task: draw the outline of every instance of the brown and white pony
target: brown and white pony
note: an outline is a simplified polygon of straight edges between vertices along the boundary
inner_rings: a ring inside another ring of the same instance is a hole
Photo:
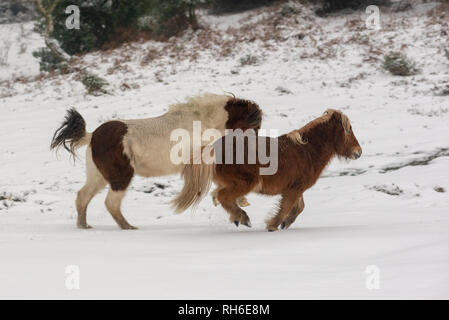
[[[280,224],[282,229],[287,228],[293,223],[304,208],[303,193],[315,184],[324,169],[334,156],[352,159],[356,159],[361,156],[362,150],[354,134],[349,120],[341,111],[329,109],[320,117],[310,122],[302,128],[276,138],[266,138],[266,147],[269,152],[278,151],[278,170],[272,175],[260,175],[259,170],[263,166],[257,160],[255,164],[248,164],[248,140],[245,140],[245,155],[243,164],[224,164],[225,144],[225,137],[221,137],[222,155],[221,164],[194,164],[185,167],[183,174],[187,185],[192,180],[201,180],[196,183],[199,187],[188,194],[197,194],[195,198],[184,200],[192,204],[197,204],[207,192],[211,182],[201,177],[210,177],[219,187],[214,193],[217,200],[230,215],[230,221],[237,225],[241,224],[251,227],[250,219],[244,210],[239,207],[237,200],[251,192],[267,195],[282,195],[277,213],[266,222],[267,231],[276,231]],[[270,149],[270,139],[277,139],[277,150]],[[235,152],[236,148],[234,139],[233,157],[237,158]],[[254,146],[258,151],[258,144]]]
[[[226,129],[237,129],[260,128],[262,117],[262,113],[258,105],[254,102],[224,95],[205,94],[188,99],[186,103],[180,103],[170,106],[168,112],[158,117],[142,119],[109,121],[104,123],[91,133],[87,133],[85,122],[81,115],[74,109],[69,110],[61,127],[56,130],[51,145],[51,150],[62,146],[74,156],[77,148],[88,145],[86,153],[86,183],[79,191],[76,198],[77,218],[77,227],[82,228],[90,228],[86,220],[86,212],[88,204],[95,195],[109,184],[110,188],[105,201],[106,207],[121,229],[135,229],[123,216],[121,210],[121,202],[134,175],[139,175],[147,177],[162,176],[181,172],[184,164],[174,164],[170,158],[170,151],[175,142],[170,141],[170,135],[173,130],[182,128],[192,133],[193,121],[201,121],[201,131],[211,128],[219,130],[223,135]]]

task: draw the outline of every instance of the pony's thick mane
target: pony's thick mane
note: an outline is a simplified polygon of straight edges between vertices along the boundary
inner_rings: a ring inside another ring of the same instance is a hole
[[[287,134],[287,137],[291,139],[294,142],[298,144],[302,144],[302,145],[307,143],[303,138],[300,133],[296,130]]]
[[[296,131],[302,135],[304,133],[315,127],[320,124],[329,122],[329,121],[332,117],[335,114],[339,114],[341,118],[342,125],[346,132],[350,132],[350,126],[351,126],[349,118],[340,111],[339,110],[331,109],[327,109],[323,114],[322,116],[315,119],[310,122],[300,129]]]
[[[309,131],[313,128],[320,124],[327,123],[332,117],[336,113],[340,115],[343,128],[344,128],[345,132],[349,132],[351,126],[349,118],[340,111],[333,109],[327,109],[322,116],[315,119],[311,121],[301,128],[293,131],[287,134],[290,139],[296,143],[301,144],[305,144],[308,142],[303,139],[303,135]]]
[[[220,105],[224,106],[231,97],[224,95],[213,94],[209,93],[199,95],[190,97],[184,102],[180,102],[173,104],[169,106],[168,112],[183,111],[183,110],[190,111],[196,111],[200,112],[207,109],[211,106],[215,106]]]

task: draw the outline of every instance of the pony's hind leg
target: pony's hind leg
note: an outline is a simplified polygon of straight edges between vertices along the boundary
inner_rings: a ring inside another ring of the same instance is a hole
[[[129,224],[122,214],[121,209],[121,203],[126,193],[126,190],[122,190],[116,191],[110,189],[106,198],[105,203],[106,207],[114,219],[121,229],[137,229],[137,228]]]
[[[301,214],[304,209],[305,206],[303,196],[301,196],[297,201],[297,202],[294,207],[289,214],[284,220],[281,225],[282,230],[283,229],[286,229],[290,227],[295,221],[297,217]]]
[[[246,212],[237,205],[236,201],[239,195],[245,194],[250,191],[245,192],[243,191],[239,194],[237,190],[224,187],[219,190],[217,196],[218,201],[219,201],[224,209],[229,213],[230,217],[230,221],[236,225],[242,224],[248,227],[251,227],[251,223],[249,218]]]
[[[86,153],[86,182],[84,186],[78,191],[76,200],[77,218],[77,227],[83,229],[91,228],[87,223],[87,208],[90,202],[94,196],[106,186],[107,182],[95,166],[92,160],[90,149],[89,146]]]
[[[220,203],[218,200],[217,195],[218,197],[218,193],[222,187],[221,186],[217,184],[217,186],[211,193],[211,195],[214,206],[218,206]]]
[[[121,210],[121,202],[134,175],[134,170],[129,157],[125,151],[124,138],[128,131],[128,127],[126,123],[119,121],[110,121],[103,124],[92,133],[91,145],[92,151],[92,159],[96,166],[110,186],[110,189],[106,198],[105,203],[108,210],[120,228],[125,229],[137,229],[130,225],[123,216]]]
[[[87,224],[87,207],[90,202],[94,196],[106,186],[106,182],[101,176],[101,180],[91,181],[88,180],[84,186],[79,191],[77,195],[76,204],[77,211],[78,215],[77,220],[77,227],[83,229],[87,229],[92,227]]]
[[[298,199],[298,192],[294,190],[288,190],[282,194],[282,198],[280,203],[278,212],[270,219],[266,220],[266,226],[268,231],[276,231],[279,226],[293,209]]]
[[[223,186],[221,186],[217,184],[217,188],[212,191],[211,193],[212,199],[214,206],[218,206],[220,203],[217,197],[218,193],[222,187]],[[237,200],[236,201],[238,206],[243,207],[249,206],[250,204],[245,196],[244,196],[237,198]]]

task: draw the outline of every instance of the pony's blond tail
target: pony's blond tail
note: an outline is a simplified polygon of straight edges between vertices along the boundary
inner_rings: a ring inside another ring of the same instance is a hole
[[[202,199],[206,196],[210,189],[215,171],[216,164],[214,163],[208,164],[204,163],[198,164],[188,164],[184,166],[181,175],[184,180],[184,185],[182,190],[172,202],[172,206],[174,207],[176,213],[180,213],[192,206],[197,206]]]

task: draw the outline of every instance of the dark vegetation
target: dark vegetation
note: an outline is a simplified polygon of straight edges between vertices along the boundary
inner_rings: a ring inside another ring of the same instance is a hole
[[[195,50],[216,46],[222,56],[229,56],[236,42],[243,38],[253,41],[257,39],[264,41],[270,39],[283,40],[277,26],[282,19],[286,20],[301,13],[300,6],[295,6],[295,1],[276,0],[112,0],[41,0],[47,9],[57,1],[51,15],[54,27],[51,33],[52,38],[56,39],[62,50],[68,54],[70,60],[63,61],[55,55],[55,51],[48,47],[39,49],[32,54],[40,59],[41,71],[76,72],[81,74],[76,78],[83,83],[90,94],[104,93],[106,84],[102,77],[96,76],[77,63],[78,56],[91,51],[112,49],[121,45],[142,39],[153,39],[166,42],[161,50],[149,49],[141,63],[145,65],[159,57],[166,47],[170,48],[176,46],[177,50],[170,50],[170,57],[182,57],[191,53],[190,59],[195,60]],[[204,9],[215,14],[227,14],[261,7],[272,5],[272,11],[278,13],[277,19],[263,18],[258,23],[266,24],[265,33],[260,35],[254,25],[248,25],[241,28],[231,28],[228,32],[231,36],[225,40],[210,30],[197,19],[196,9]],[[393,7],[393,4],[402,3],[403,8],[409,1],[404,0],[392,3],[388,0],[296,0],[296,2],[311,3],[316,9],[317,14],[325,16],[345,13],[344,9],[362,10],[365,6],[374,4]],[[415,63],[400,52],[394,52],[384,56],[382,66],[392,74],[401,76],[412,75],[418,72]],[[182,49],[184,44],[174,38],[188,30],[194,31],[200,29],[196,34],[200,46],[188,52]],[[67,29],[65,24],[68,16],[64,9],[69,5],[77,5],[80,9],[80,29]],[[258,64],[260,57],[253,55],[245,55],[240,58],[240,65],[245,66]],[[42,19],[36,23],[36,29],[42,33],[46,32],[46,20]],[[119,57],[113,68],[108,69],[108,74],[122,69]],[[306,37],[308,33],[302,32],[294,36],[300,39]],[[332,50],[323,50],[323,55],[327,54],[332,55]],[[449,59],[449,54],[446,48],[445,54]]]
[[[345,9],[358,9],[362,7],[366,7],[370,5],[391,5],[391,0],[322,0],[322,7],[316,11],[318,15],[325,15],[337,11]]]
[[[210,3],[210,7],[211,13],[217,14],[237,12],[256,8],[276,2],[276,0],[211,0]]]
[[[383,61],[383,68],[388,71],[392,74],[398,76],[406,76],[415,75],[418,71],[417,66],[416,68],[416,63],[400,52],[391,52],[386,54]]]
[[[52,37],[57,40],[62,49],[70,56],[103,49],[107,50],[118,46],[126,42],[131,42],[142,38],[147,39],[154,39],[163,41],[180,34],[190,28],[194,30],[202,28],[197,18],[196,9],[201,8],[209,9],[212,13],[221,14],[242,11],[276,3],[285,3],[281,11],[282,15],[294,14],[287,2],[280,0],[135,0],[131,1],[127,0],[58,0],[57,4],[51,14],[54,26]],[[325,14],[347,8],[358,8],[368,0],[332,0],[308,1],[317,4],[318,13]],[[41,70],[47,71],[59,68],[58,60],[49,49],[43,49],[34,54],[41,59]],[[80,29],[66,29],[67,14],[64,9],[70,5],[77,5],[80,9]],[[36,29],[42,33],[45,32],[46,22],[42,18],[36,25]],[[387,4],[391,0],[369,0],[369,4]],[[48,9],[56,0],[42,0],[43,6]]]

